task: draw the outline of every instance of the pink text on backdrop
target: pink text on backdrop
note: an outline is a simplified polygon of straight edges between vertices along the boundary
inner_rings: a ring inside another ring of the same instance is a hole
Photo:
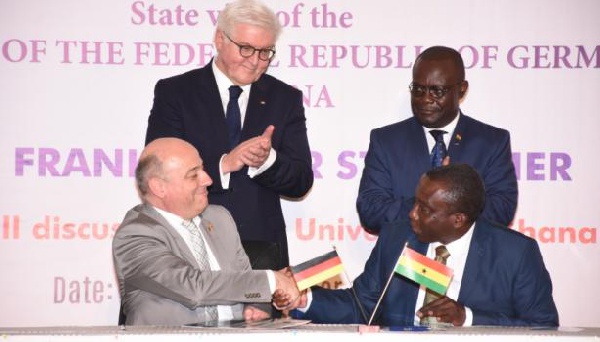
[[[65,177],[76,175],[87,177],[101,177],[105,176],[122,177],[134,177],[138,159],[138,151],[134,149],[114,149],[110,151],[100,148],[95,148],[90,151],[79,148],[72,148],[65,152],[55,148],[45,147],[41,148],[27,147],[17,147],[15,151],[15,176],[25,176],[28,171],[29,175],[43,177]],[[518,180],[527,181],[572,181],[569,171],[572,165],[572,157],[566,152],[513,152],[512,157]],[[351,180],[361,176],[366,151],[359,151],[345,150],[338,153],[335,163],[335,176],[340,179]],[[312,168],[316,179],[323,179],[327,176],[322,169],[329,166],[328,161],[320,151],[312,150]]]

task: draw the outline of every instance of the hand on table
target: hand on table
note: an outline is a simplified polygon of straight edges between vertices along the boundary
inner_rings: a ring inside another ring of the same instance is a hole
[[[437,322],[450,323],[456,326],[462,326],[464,323],[466,318],[465,309],[463,305],[445,296],[431,302],[428,305],[424,306],[418,310],[417,315],[419,318],[428,317],[436,317]]]

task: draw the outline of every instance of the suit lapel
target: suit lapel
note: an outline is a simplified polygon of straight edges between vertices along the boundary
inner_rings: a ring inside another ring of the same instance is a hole
[[[216,245],[215,238],[219,237],[214,232],[216,228],[214,223],[210,220],[201,215],[202,220],[201,221],[201,225],[202,233],[205,239],[205,241],[208,246],[217,260],[221,260],[223,259],[219,256],[220,248]]]
[[[221,98],[212,67],[213,61],[200,69],[200,77],[197,78],[197,95],[199,99],[199,112],[205,112],[209,119],[209,125],[206,129],[215,130],[220,133],[215,135],[219,139],[215,142],[215,145],[224,147],[224,151],[229,151],[229,141],[228,128],[223,107],[223,101]],[[205,109],[201,107],[205,105]]]
[[[265,81],[265,77],[261,77],[259,80],[252,84],[251,88],[243,125],[241,133],[241,139],[242,141],[258,134],[262,134],[262,131],[256,132],[257,128],[266,127],[264,123],[265,115],[267,115],[266,109],[269,103],[269,99],[267,96],[270,85]]]
[[[489,238],[482,232],[483,228],[481,227],[479,222],[477,222],[474,227],[474,231],[470,245],[461,282],[461,287],[458,299],[459,302],[463,303],[468,302],[469,298],[472,293],[476,282],[472,281],[462,281],[465,279],[478,279],[482,266],[481,262],[484,260],[484,256],[488,250]]]
[[[419,169],[418,175],[422,173],[421,170],[429,170],[431,166],[430,152],[428,147],[424,127],[413,117],[410,122],[411,128],[405,131],[408,136],[407,142],[413,145],[411,148],[404,150],[413,155],[408,157],[404,154],[402,155],[402,159],[411,161],[410,163]]]
[[[468,137],[469,133],[468,129],[469,127],[468,118],[461,111],[459,118],[459,120],[451,137],[450,142],[448,148],[448,153],[452,163],[452,160],[463,160],[462,155],[464,150],[463,145],[463,138]]]
[[[184,256],[187,261],[195,265],[196,264],[196,260],[190,249],[185,242],[182,236],[173,228],[169,222],[150,205],[144,204],[142,207],[142,212],[156,220],[159,226],[166,231],[168,235],[170,235],[171,239],[176,242],[181,252]]]

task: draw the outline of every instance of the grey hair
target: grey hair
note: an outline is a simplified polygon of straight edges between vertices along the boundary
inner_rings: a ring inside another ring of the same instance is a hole
[[[149,179],[153,177],[160,177],[163,173],[163,164],[159,158],[155,155],[151,154],[139,160],[135,173],[136,181],[139,197],[145,202],[145,198],[149,191]]]
[[[246,24],[265,28],[274,34],[276,41],[280,34],[282,29],[282,28],[274,12],[262,2],[254,0],[237,0],[226,5],[226,6],[219,14],[217,22],[217,29],[229,34],[236,24]]]

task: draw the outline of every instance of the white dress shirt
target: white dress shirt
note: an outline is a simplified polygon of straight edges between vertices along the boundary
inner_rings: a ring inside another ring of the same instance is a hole
[[[225,74],[217,67],[215,62],[213,62],[212,67],[221,98],[224,111],[226,113],[228,103],[230,98],[229,91],[229,87],[233,84]],[[245,114],[247,107],[251,88],[251,84],[240,86],[243,90],[238,99],[238,103],[241,113],[241,126],[242,128],[245,118]],[[273,165],[276,159],[276,152],[272,147],[270,153],[264,164],[260,168],[250,167],[248,169],[248,175],[252,178],[260,174]],[[219,164],[220,178],[223,189],[229,189],[230,173],[224,173],[221,168],[222,160],[225,155],[222,155]]]
[[[450,146],[450,141],[452,137],[454,131],[457,125],[459,118],[461,114],[459,110],[459,112],[455,119],[445,126],[440,128],[431,128],[423,127],[425,134],[428,147],[428,151],[431,153],[435,144],[435,138],[428,132],[435,129],[440,130],[446,131],[447,133],[443,135],[444,142],[449,152]]]
[[[462,237],[446,245],[445,245],[450,255],[447,260],[446,265],[453,270],[453,277],[448,288],[446,295],[447,297],[456,301],[459,295],[466,261],[473,232],[474,224]],[[424,299],[426,290],[424,286],[420,286],[415,308],[415,324],[418,325],[420,320],[416,315],[416,313],[422,306]],[[435,258],[435,249],[442,244],[437,242],[429,244],[427,253],[427,257],[433,259]],[[471,326],[473,317],[472,312],[469,308],[465,307],[466,318],[463,326]]]

